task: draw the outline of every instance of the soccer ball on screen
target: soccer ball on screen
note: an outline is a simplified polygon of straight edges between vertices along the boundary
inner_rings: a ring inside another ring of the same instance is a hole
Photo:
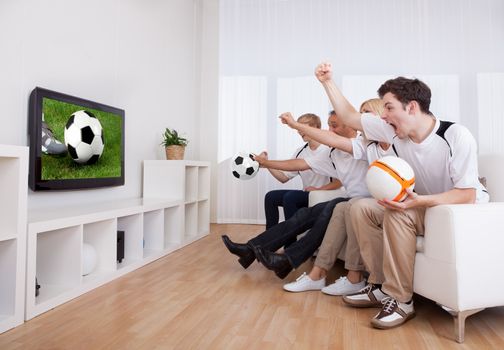
[[[64,139],[68,152],[75,162],[88,165],[96,163],[102,154],[104,147],[103,129],[100,121],[90,112],[81,110],[72,114],[67,122],[64,132]]]
[[[253,159],[253,155],[251,153],[243,152],[238,152],[235,156],[231,158],[231,168],[233,176],[239,179],[244,180],[250,179],[254,177],[258,173],[259,169],[259,163]]]

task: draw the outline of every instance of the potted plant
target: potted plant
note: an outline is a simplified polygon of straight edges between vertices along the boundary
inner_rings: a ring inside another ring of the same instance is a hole
[[[166,156],[167,160],[180,160],[184,158],[184,154],[185,148],[189,141],[185,138],[180,136],[176,130],[172,129],[166,128],[163,134],[163,140],[161,144],[165,146]]]

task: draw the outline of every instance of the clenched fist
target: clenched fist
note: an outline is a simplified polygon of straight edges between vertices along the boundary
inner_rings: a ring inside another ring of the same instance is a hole
[[[282,123],[292,127],[295,123],[295,121],[291,113],[289,112],[284,112],[286,113],[282,113],[279,117]]]
[[[332,79],[332,66],[331,64],[327,62],[323,62],[318,65],[315,70],[315,75],[320,82],[324,82]]]

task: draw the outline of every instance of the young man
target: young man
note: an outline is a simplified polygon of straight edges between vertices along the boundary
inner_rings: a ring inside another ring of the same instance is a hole
[[[299,209],[291,218],[272,227],[250,240],[245,244],[234,243],[226,235],[222,236],[224,243],[230,252],[238,256],[241,265],[246,269],[257,257],[264,266],[273,271],[280,278],[285,278],[292,269],[297,267],[312,255],[322,241],[334,208],[337,203],[349,200],[345,198],[337,198],[327,202],[320,203],[312,207]],[[324,154],[318,154],[317,157],[302,159],[294,159],[282,161],[269,160],[263,156],[257,156],[256,159],[262,167],[273,168],[286,171],[294,171],[311,169],[320,174],[339,179],[345,187],[349,197],[360,196],[367,196],[368,192],[364,180],[367,168],[367,162],[360,160],[355,160],[350,154],[337,150],[329,150]],[[331,114],[328,121],[330,130],[345,137],[355,137],[355,131],[343,125],[334,114]],[[273,253],[290,240],[309,229],[308,233],[299,240],[287,247],[281,256]]]
[[[415,192],[409,192],[406,200],[402,202],[384,200],[364,199],[357,202],[351,207],[351,217],[364,262],[370,274],[367,286],[357,293],[345,296],[343,300],[350,305],[360,307],[383,307],[371,322],[374,327],[385,329],[398,326],[414,316],[413,296],[413,271],[416,248],[416,236],[424,233],[424,217],[426,208],[440,204],[475,203],[488,201],[488,194],[478,180],[477,156],[475,139],[465,127],[436,119],[429,110],[431,93],[427,85],[417,79],[396,78],[385,82],[377,92],[384,102],[385,110],[380,119],[356,111],[339,91],[332,79],[332,66],[328,63],[321,63],[314,73],[325,89],[337,114],[345,124],[355,129],[364,131],[367,139],[391,143],[398,155],[409,163],[415,172]]]

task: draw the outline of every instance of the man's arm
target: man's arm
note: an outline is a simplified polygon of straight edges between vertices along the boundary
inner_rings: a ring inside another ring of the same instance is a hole
[[[336,114],[344,124],[356,130],[362,131],[361,116],[343,95],[337,87],[332,79],[332,67],[330,63],[320,63],[315,70],[315,75],[322,84],[330,100]]]
[[[268,160],[266,156],[260,155],[256,155],[254,158],[259,164],[261,168],[275,169],[285,171],[299,171],[311,169],[304,159],[277,160]]]
[[[305,191],[322,190],[334,190],[339,189],[342,185],[342,183],[337,179],[333,179],[332,181],[325,185],[317,188],[318,187],[310,186],[304,189]]]
[[[273,169],[268,169],[268,170],[275,179],[282,183],[284,183],[290,180],[290,178],[283,172],[279,170]],[[262,151],[259,156],[266,157],[264,158],[268,159],[268,154],[266,151]]]
[[[461,189],[455,188],[453,189],[439,194],[427,195],[418,195],[412,191],[408,192],[408,198],[402,202],[396,202],[388,200],[378,201],[382,205],[390,209],[401,210],[418,207],[430,207],[445,204],[471,204],[475,203],[476,197],[476,189],[472,188]]]
[[[280,115],[281,122],[298,131],[306,135],[313,140],[325,145],[336,148],[351,154],[353,151],[352,143],[350,139],[343,137],[332,132],[328,130],[323,130],[295,121],[290,112],[287,112]]]
[[[270,168],[268,170],[275,179],[282,183],[285,183],[291,179],[285,175],[282,171]]]

